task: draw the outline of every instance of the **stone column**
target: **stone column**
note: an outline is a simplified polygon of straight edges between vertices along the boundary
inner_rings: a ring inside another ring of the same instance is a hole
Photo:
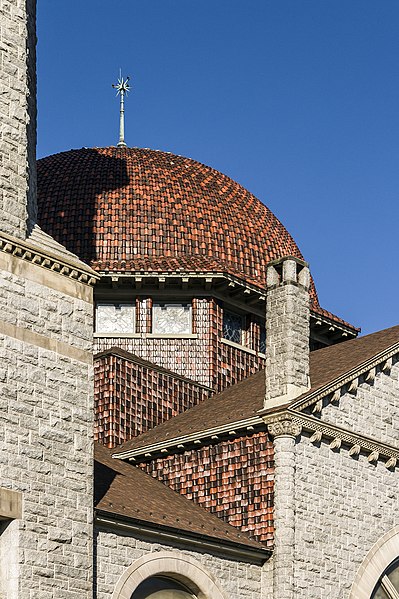
[[[310,275],[307,264],[299,259],[291,257],[285,257],[268,265],[267,272],[266,333],[266,380],[265,409],[286,404],[305,392],[310,388],[309,373],[310,301],[309,297]]]
[[[273,599],[294,599],[294,579],[295,539],[295,439],[301,432],[301,426],[287,419],[269,424],[268,431],[274,438],[275,467],[274,482],[274,543],[273,566]]]
[[[36,68],[35,61],[36,33],[35,28],[36,0],[9,0],[0,4],[0,51],[1,55],[0,76],[1,99],[0,108],[0,150],[1,154],[0,173],[0,223],[1,231],[24,240],[31,230],[36,219]]]

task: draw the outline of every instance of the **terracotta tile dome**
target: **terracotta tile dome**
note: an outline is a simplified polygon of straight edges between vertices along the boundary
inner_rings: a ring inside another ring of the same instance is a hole
[[[265,285],[265,265],[269,261],[285,255],[302,256],[294,240],[273,213],[255,197],[232,179],[209,167],[190,159],[164,152],[146,149],[109,147],[103,148],[72,150],[38,160],[38,185],[39,223],[45,231],[99,271],[181,270],[202,271],[230,271],[259,286]]]
[[[237,276],[259,287],[266,286],[266,263],[287,254],[303,259],[298,246],[283,225],[265,205],[240,185],[225,175],[194,160],[166,152],[148,149],[108,147],[66,151],[37,160],[39,224],[46,232],[101,273],[118,272],[226,272]],[[353,328],[347,323],[319,306],[315,288],[312,281],[311,293],[312,311]]]

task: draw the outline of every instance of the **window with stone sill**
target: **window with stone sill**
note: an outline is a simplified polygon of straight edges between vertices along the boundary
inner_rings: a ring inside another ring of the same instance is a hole
[[[98,303],[96,307],[95,320],[95,329],[96,333],[102,333],[107,334],[111,333],[120,334],[127,334],[135,332],[135,305],[131,303]]]
[[[224,339],[228,340],[241,345],[243,344],[243,337],[244,329],[243,325],[244,319],[242,315],[232,312],[228,310],[223,310],[223,330],[222,334]]]
[[[188,334],[192,333],[192,313],[191,304],[181,303],[154,303],[152,311],[152,333],[157,334]]]
[[[162,576],[152,576],[142,582],[132,594],[131,599],[196,599],[196,595],[192,594],[184,585],[170,578]]]
[[[387,568],[381,577],[375,588],[371,597],[371,599],[399,599],[399,557]]]

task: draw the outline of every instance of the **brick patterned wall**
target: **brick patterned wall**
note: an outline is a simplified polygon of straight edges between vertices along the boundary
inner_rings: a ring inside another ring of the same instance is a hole
[[[264,431],[255,434],[216,444],[157,459],[140,465],[142,469],[169,486],[176,491],[197,503],[235,527],[250,533],[258,540],[272,547],[273,537],[273,484],[274,462],[273,445]]]
[[[36,44],[35,26],[36,0],[2,0],[0,8],[0,28],[1,50],[0,86],[2,95],[0,106],[0,128],[1,153],[0,176],[0,216],[1,230],[16,237],[24,239],[36,219],[36,98],[35,48]]]
[[[118,347],[124,350],[211,388],[217,392],[253,374],[264,366],[265,358],[261,355],[256,355],[239,348],[224,344],[221,340],[222,334],[223,309],[221,304],[212,299],[193,299],[193,332],[198,338],[153,338],[149,337],[133,338],[96,338],[95,343],[95,352],[101,352],[114,347]],[[143,333],[151,330],[150,322],[151,316],[151,300],[147,299],[136,303],[136,320],[137,332]],[[246,343],[250,346],[259,347],[259,322],[255,318],[248,326]]]
[[[193,382],[179,378],[167,372],[142,363],[132,358],[110,353],[98,356],[95,361],[95,427],[94,438],[108,447],[113,447],[146,431],[197,404],[209,395],[209,391]]]

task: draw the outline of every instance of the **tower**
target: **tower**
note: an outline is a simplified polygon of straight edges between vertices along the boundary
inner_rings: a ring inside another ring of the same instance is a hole
[[[0,516],[0,596],[12,599],[51,597],[89,598],[92,590],[92,286],[96,277],[89,267],[43,232],[36,224],[35,145],[36,141],[35,0],[9,0],[0,7],[2,55],[0,79],[3,90],[1,108],[0,297],[1,412],[0,451],[1,461]]]

